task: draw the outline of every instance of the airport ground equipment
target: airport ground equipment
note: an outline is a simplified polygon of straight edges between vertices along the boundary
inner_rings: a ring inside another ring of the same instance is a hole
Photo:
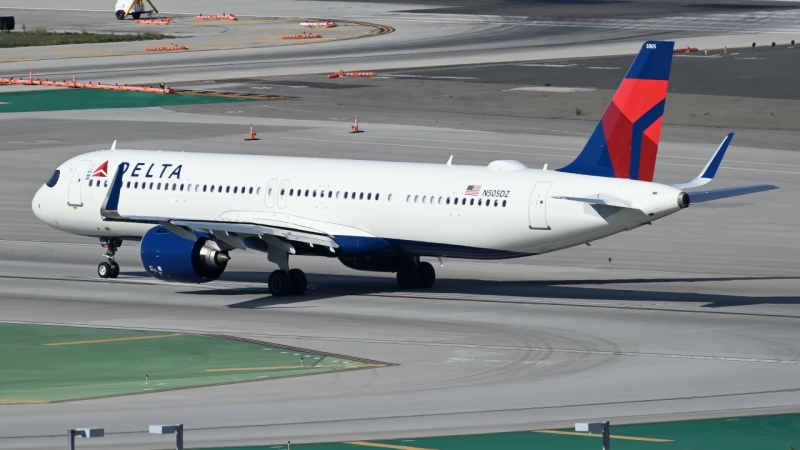
[[[79,428],[77,429],[72,429],[68,430],[68,450],[75,450],[75,437],[94,438],[104,437],[104,428]]]
[[[582,423],[575,423],[575,432],[593,432],[602,431],[603,435],[602,440],[603,450],[610,450],[610,421],[604,422]]]
[[[117,0],[115,7],[115,14],[118,20],[122,20],[129,15],[138,20],[141,14],[151,14],[154,12],[158,13],[158,10],[151,0],[146,0],[152,9],[153,10],[145,10],[144,0]]]
[[[175,450],[183,450],[183,435],[184,431],[183,424],[176,425],[149,425],[149,434],[158,434],[162,435],[169,434],[176,434],[176,439]]]

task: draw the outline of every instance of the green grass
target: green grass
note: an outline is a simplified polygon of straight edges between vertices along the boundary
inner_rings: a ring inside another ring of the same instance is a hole
[[[24,31],[8,31],[0,32],[0,48],[77,44],[118,42],[151,40],[172,38],[172,36],[155,33],[147,32],[132,34],[102,34],[88,33],[84,31],[79,33],[71,32],[60,33],[48,31],[42,28]]]
[[[198,335],[178,335],[162,332],[12,324],[0,324],[0,403],[43,402],[137,393],[224,383],[349,370],[371,366],[367,363],[322,354],[224,338]],[[145,375],[149,375],[149,381],[145,385]],[[111,339],[116,341],[96,342]]]
[[[103,90],[85,89],[55,89],[51,90],[20,92],[0,94],[0,113],[9,112],[18,112],[115,108],[130,108],[196,104],[230,102],[251,101],[253,100],[221,97],[168,94]]]
[[[788,450],[793,443],[800,442],[800,414],[781,415],[672,422],[653,424],[614,426],[612,421],[612,435],[667,439],[673,442],[648,442],[611,439],[611,447],[618,450]],[[565,450],[596,450],[602,447],[602,442],[598,435],[591,436],[587,434],[578,436],[547,434],[528,431],[524,432],[395,440],[375,441],[384,444],[414,448],[443,450]],[[340,442],[334,443],[293,445],[292,449],[303,450],[364,450],[375,447],[361,446]],[[231,447],[217,450],[262,450],[284,448],[270,445],[257,447]]]

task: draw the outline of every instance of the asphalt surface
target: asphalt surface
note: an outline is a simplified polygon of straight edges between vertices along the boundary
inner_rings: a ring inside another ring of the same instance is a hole
[[[445,260],[432,291],[400,292],[390,275],[355,272],[331,260],[297,257],[291,263],[307,272],[311,289],[306,297],[277,300],[269,296],[264,280],[273,267],[261,253],[237,252],[220,281],[201,286],[161,283],[147,277],[138,262],[137,246],[125,244],[117,255],[123,271],[116,281],[94,278],[102,250],[96,242],[51,230],[32,216],[30,198],[57,165],[73,155],[118,143],[118,148],[131,148],[414,161],[485,165],[495,159],[517,159],[532,167],[561,167],[577,155],[625,70],[584,68],[585,56],[634,54],[644,36],[691,35],[693,42],[716,43],[757,40],[750,34],[720,36],[715,25],[701,32],[696,24],[710,19],[663,21],[686,24],[687,30],[644,30],[627,22],[617,30],[563,26],[505,19],[395,12],[393,5],[349,4],[349,15],[379,19],[398,30],[388,35],[329,44],[200,52],[148,59],[137,56],[70,57],[55,61],[29,50],[26,61],[3,63],[9,71],[35,68],[63,73],[80,68],[122,82],[167,78],[178,87],[290,95],[295,99],[157,108],[7,113],[0,120],[2,175],[0,185],[0,317],[3,321],[225,334],[394,363],[392,368],[56,404],[0,406],[0,449],[40,449],[62,446],[66,428],[105,426],[106,438],[81,444],[93,448],[136,449],[163,446],[163,439],[144,432],[151,423],[185,423],[187,447],[389,438],[567,427],[577,421],[609,419],[616,423],[800,411],[800,368],[797,200],[800,189],[794,84],[785,98],[771,96],[785,71],[773,70],[743,95],[727,96],[714,84],[714,74],[728,74],[736,88],[750,75],[765,76],[748,62],[794,67],[793,50],[755,51],[766,60],[676,58],[675,72],[655,180],[674,184],[694,178],[732,126],[738,134],[711,188],[772,182],[782,189],[693,207],[660,222],[585,246],[538,257],[493,262]],[[383,65],[386,78],[327,80],[324,71],[367,67]],[[344,4],[275,1],[273,15],[287,15],[310,8]],[[728,26],[768,30],[765,17],[752,13],[757,20],[733,17]],[[347,134],[353,114],[359,114],[365,134]],[[683,78],[692,75],[711,93],[698,95]],[[592,91],[558,92],[515,88],[541,88],[582,87]],[[602,60],[597,67],[626,67],[625,58]],[[262,141],[243,142],[251,121]],[[569,60],[558,67],[525,65],[560,58]],[[776,27],[791,21],[791,10],[772,23]],[[780,31],[767,38],[789,40]],[[91,10],[88,0],[75,5]]]

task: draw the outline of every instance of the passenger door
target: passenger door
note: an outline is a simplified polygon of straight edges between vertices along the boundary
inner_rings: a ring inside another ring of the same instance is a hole
[[[76,168],[72,173],[68,189],[68,206],[83,206],[81,192],[81,187],[86,181],[86,172],[91,161],[87,160],[84,160],[79,162]]]
[[[291,182],[287,179],[288,180],[282,180],[278,188],[278,208],[285,208],[286,204],[286,198],[288,195],[289,183]]]
[[[529,203],[529,225],[530,229],[547,230],[551,229],[547,221],[546,213],[547,195],[552,184],[551,182],[538,182],[535,186],[532,192]]]

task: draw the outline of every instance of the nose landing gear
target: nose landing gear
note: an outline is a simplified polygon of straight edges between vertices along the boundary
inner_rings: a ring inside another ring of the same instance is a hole
[[[122,243],[122,239],[112,238],[100,238],[101,246],[107,250],[103,256],[107,259],[107,262],[103,262],[98,265],[97,272],[101,278],[115,278],[119,275],[120,267],[115,261],[115,254],[118,248]]]

